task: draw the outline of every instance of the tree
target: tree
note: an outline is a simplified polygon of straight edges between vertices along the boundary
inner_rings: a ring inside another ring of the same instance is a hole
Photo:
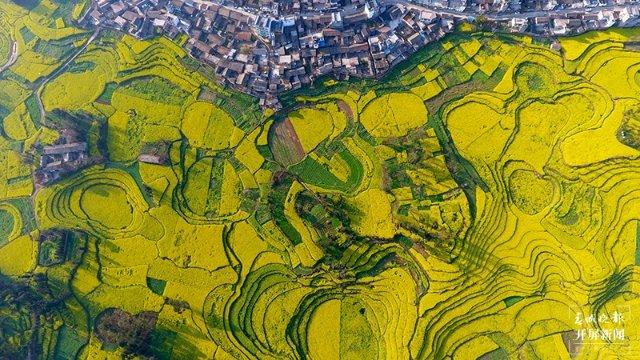
[[[147,351],[151,334],[155,326],[157,319],[157,313],[153,312],[142,312],[136,315],[133,315],[123,310],[115,308],[110,308],[102,312],[96,319],[96,335],[103,344],[110,346],[117,346],[125,349],[125,354],[133,355],[131,354],[142,355]]]

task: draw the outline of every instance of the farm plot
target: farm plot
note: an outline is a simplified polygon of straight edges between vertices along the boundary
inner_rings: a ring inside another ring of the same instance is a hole
[[[378,137],[387,137],[392,136],[396,137],[406,135],[408,131],[426,123],[427,119],[427,111],[421,99],[412,94],[401,93],[393,94],[383,95],[367,105],[363,111],[361,117],[361,121],[366,130],[372,135]]]
[[[71,228],[80,228],[90,233],[110,238],[132,236],[143,233],[155,239],[162,231],[162,225],[154,218],[147,213],[148,205],[137,185],[130,175],[123,171],[114,169],[99,169],[95,168],[81,174],[65,183],[61,183],[53,187],[40,192],[36,200],[36,212],[41,220],[41,227],[47,228],[63,224]]]
[[[202,102],[195,102],[185,110],[184,117],[182,124],[182,131],[192,143],[193,146],[212,150],[219,150],[237,146],[245,133],[241,130],[236,128],[231,117],[224,111],[208,103]]]

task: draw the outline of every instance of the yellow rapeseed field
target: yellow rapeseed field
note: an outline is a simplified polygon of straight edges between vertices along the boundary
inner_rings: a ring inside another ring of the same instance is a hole
[[[289,115],[289,118],[293,126],[305,152],[310,152],[333,132],[333,121],[330,113],[324,110],[308,108],[303,108]]]
[[[79,49],[91,34],[72,25],[89,7],[89,2],[42,0],[29,7],[0,1],[0,52],[8,50],[12,40],[18,41],[19,59],[0,79],[0,226],[0,279],[29,289],[0,307],[4,335],[13,334],[6,344],[17,345],[23,332],[37,341],[28,348],[41,358],[116,359],[139,355],[126,343],[110,344],[99,334],[105,310],[113,308],[153,318],[144,356],[163,358],[268,359],[432,359],[527,358],[632,359],[640,337],[632,315],[640,309],[639,254],[640,175],[640,58],[633,49],[640,33],[637,29],[619,29],[560,39],[561,53],[532,37],[498,33],[453,33],[393,68],[388,79],[324,80],[325,84],[280,94],[284,111],[261,109],[257,100],[216,84],[213,74],[200,70],[184,49],[185,33],[175,42],[165,37],[143,40],[106,30],[71,63],[39,90],[37,80],[59,66],[70,53],[55,55],[50,45],[64,43],[69,51]],[[63,112],[91,119],[77,133],[90,144],[90,161],[47,184],[40,180],[39,154],[44,146],[55,144],[68,132],[59,132]],[[582,343],[574,355],[565,344],[584,330],[608,329],[618,311],[626,316],[623,339]],[[37,293],[53,306],[45,307],[36,330],[23,308]],[[292,147],[301,161],[284,167],[274,153],[282,142]],[[38,93],[42,98],[47,118],[35,120]],[[60,264],[48,264],[44,251],[59,251]],[[270,128],[287,117],[293,129]],[[597,315],[598,326],[575,320]]]
[[[183,132],[189,139],[193,146],[205,148],[213,150],[219,150],[236,146],[240,141],[243,134],[242,130],[235,127],[232,119],[227,113],[211,104],[203,102],[195,102],[185,110],[181,127]]]
[[[360,235],[381,238],[390,238],[394,236],[396,232],[396,226],[393,219],[390,199],[388,194],[381,190],[375,189],[371,189],[363,192],[354,197],[351,201],[351,206],[350,215],[354,224],[354,228]]]
[[[427,110],[423,103],[421,98],[413,94],[407,93],[393,93],[380,96],[367,105],[362,112],[360,120],[367,131],[374,136],[379,137],[404,136],[411,129],[421,126],[427,122]]]

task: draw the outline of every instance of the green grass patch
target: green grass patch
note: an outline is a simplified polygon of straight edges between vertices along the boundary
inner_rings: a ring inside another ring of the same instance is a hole
[[[14,219],[12,215],[6,211],[0,209],[0,246],[8,242],[8,238],[12,231],[15,223]]]
[[[148,352],[156,359],[161,360],[169,360],[173,358],[173,349],[177,336],[176,332],[167,329],[157,328],[152,331]]]
[[[36,37],[26,26],[23,26],[19,31],[25,43],[27,44]]]
[[[33,50],[39,54],[52,58],[56,59],[61,60],[68,56],[75,48],[73,44],[77,37],[68,37],[63,40],[55,41],[46,41],[39,39],[36,42],[33,48]]]
[[[26,107],[29,114],[34,124],[38,127],[40,127],[41,121],[42,123],[40,108],[35,94],[33,94],[27,98],[25,102]]]
[[[111,103],[111,100],[113,95],[115,91],[118,87],[118,84],[111,82],[106,84],[105,88],[101,95],[100,95],[96,101],[100,103],[109,104]]]
[[[296,245],[302,243],[302,238],[300,234],[286,218],[284,210],[284,206],[289,189],[293,182],[291,179],[287,178],[280,184],[273,186],[272,190],[269,195],[268,201],[271,214],[276,224],[293,244]]]
[[[325,166],[308,156],[300,163],[290,166],[289,170],[300,178],[303,182],[321,187],[325,189],[336,190],[345,192],[349,192],[355,189],[360,183],[364,175],[364,170],[362,165],[355,156],[345,149],[337,153],[349,166],[349,176],[346,182],[340,180]]]
[[[72,73],[82,73],[93,70],[96,68],[96,64],[94,62],[90,61],[84,61],[82,62],[75,62],[67,68],[67,72]]]
[[[39,5],[41,1],[39,0],[13,0],[14,3],[28,10],[31,10],[35,8]]]
[[[125,94],[141,98],[150,101],[173,105],[181,105],[190,94],[174,84],[160,77],[152,76],[153,77],[140,78],[124,83],[120,90]]]
[[[5,106],[0,105],[0,121],[4,120],[5,117],[10,114],[10,111],[4,107]]]
[[[504,301],[506,307],[509,307],[519,302],[519,301],[523,300],[523,297],[519,296],[511,296],[504,299],[503,298],[503,303]]]
[[[77,330],[73,329],[66,325],[63,325],[59,331],[53,358],[54,360],[75,359],[81,349],[86,343],[87,341],[85,337],[79,334]]]
[[[37,224],[36,219],[33,208],[32,199],[27,197],[23,198],[19,198],[8,200],[5,202],[13,206],[18,210],[21,215],[22,219],[22,229],[21,234],[29,233],[33,231],[37,228]]]
[[[147,287],[153,292],[158,295],[162,296],[164,292],[164,290],[166,286],[166,281],[164,280],[147,277]]]
[[[338,153],[341,158],[348,164],[349,168],[349,175],[345,184],[348,189],[351,190],[355,189],[362,181],[364,174],[364,169],[362,165],[358,159],[349,151],[346,149],[344,149]]]
[[[310,157],[308,155],[303,161],[289,168],[292,173],[300,177],[303,182],[321,187],[325,189],[334,190],[345,191],[347,190],[346,185],[330,172],[327,168]]]

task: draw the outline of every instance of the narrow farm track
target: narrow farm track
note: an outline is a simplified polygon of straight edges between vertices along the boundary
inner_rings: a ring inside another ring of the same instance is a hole
[[[6,63],[1,67],[0,68],[0,73],[4,72],[4,70],[5,70],[14,64],[17,60],[18,55],[18,51],[17,42],[13,40],[12,47],[12,48],[10,56]]]
[[[44,122],[46,113],[41,97],[41,93],[47,83],[53,79],[61,73],[79,56],[84,52],[87,48],[98,36],[100,32],[101,28],[97,28],[92,35],[82,47],[70,57],[67,61],[62,64],[56,69],[48,76],[43,79],[39,86],[35,89],[36,98],[40,112],[40,120]]]

